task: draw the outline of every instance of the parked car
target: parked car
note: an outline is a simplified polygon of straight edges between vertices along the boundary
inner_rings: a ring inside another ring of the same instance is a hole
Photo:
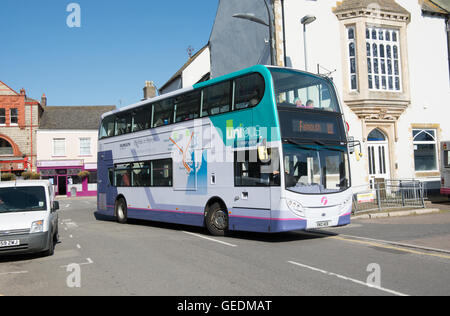
[[[0,183],[0,256],[5,254],[26,253],[37,253],[41,252],[45,255],[49,256],[53,255],[55,245],[58,239],[58,215],[59,203],[54,200],[55,195],[52,186],[48,180],[28,180],[26,181],[12,181]]]

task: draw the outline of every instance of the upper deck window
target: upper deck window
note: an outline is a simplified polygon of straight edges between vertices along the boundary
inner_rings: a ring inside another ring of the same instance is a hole
[[[229,113],[233,111],[245,110],[257,106],[263,98],[265,93],[265,82],[263,76],[258,73],[250,73],[238,77],[183,93],[176,96],[170,97],[163,99],[152,104],[145,104],[123,112],[119,112],[105,117],[102,122],[99,133],[99,139],[122,135],[182,122],[193,120],[201,117],[204,118],[210,116]]]
[[[224,113],[229,112],[231,108],[231,84],[230,80],[225,82],[221,83],[208,87],[203,90],[203,102],[202,117]]]
[[[176,98],[176,116],[175,121],[176,123],[184,121],[192,120],[198,118],[200,115],[200,101],[201,95],[200,91],[194,91],[194,92],[186,94],[181,95]]]
[[[333,87],[327,79],[309,74],[283,69],[271,69],[275,90],[276,101],[278,106],[284,106],[301,109],[312,109],[335,112],[340,112],[338,102]]]
[[[250,75],[238,78],[235,81],[235,95],[234,106],[235,110],[237,110],[255,106],[261,101],[264,95],[265,85],[263,77],[259,74],[255,73]]]
[[[174,115],[173,116],[174,108],[174,98],[169,99],[163,100],[153,105],[153,128],[165,125],[168,125],[173,123],[173,119]]]

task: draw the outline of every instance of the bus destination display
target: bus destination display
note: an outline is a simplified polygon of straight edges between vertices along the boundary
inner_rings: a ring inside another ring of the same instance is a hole
[[[279,110],[279,115],[282,134],[282,137],[287,138],[319,139],[337,141],[345,141],[345,133],[343,129],[343,126],[339,125],[339,116],[333,113],[314,113],[303,111]]]

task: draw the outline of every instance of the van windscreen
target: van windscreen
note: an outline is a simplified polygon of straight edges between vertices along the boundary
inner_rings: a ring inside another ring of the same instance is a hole
[[[28,187],[14,187],[0,188],[0,213],[28,212],[31,211],[47,211],[47,203],[46,199],[45,188],[41,186],[30,186]]]

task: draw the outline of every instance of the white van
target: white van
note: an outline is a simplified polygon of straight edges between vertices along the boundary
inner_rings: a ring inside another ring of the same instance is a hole
[[[25,253],[32,253],[41,252],[45,255],[53,255],[54,251],[54,247],[58,239],[58,215],[56,211],[59,209],[59,203],[53,199],[55,195],[52,186],[48,180],[28,180],[26,181],[18,181],[0,182],[0,256],[4,254]]]

